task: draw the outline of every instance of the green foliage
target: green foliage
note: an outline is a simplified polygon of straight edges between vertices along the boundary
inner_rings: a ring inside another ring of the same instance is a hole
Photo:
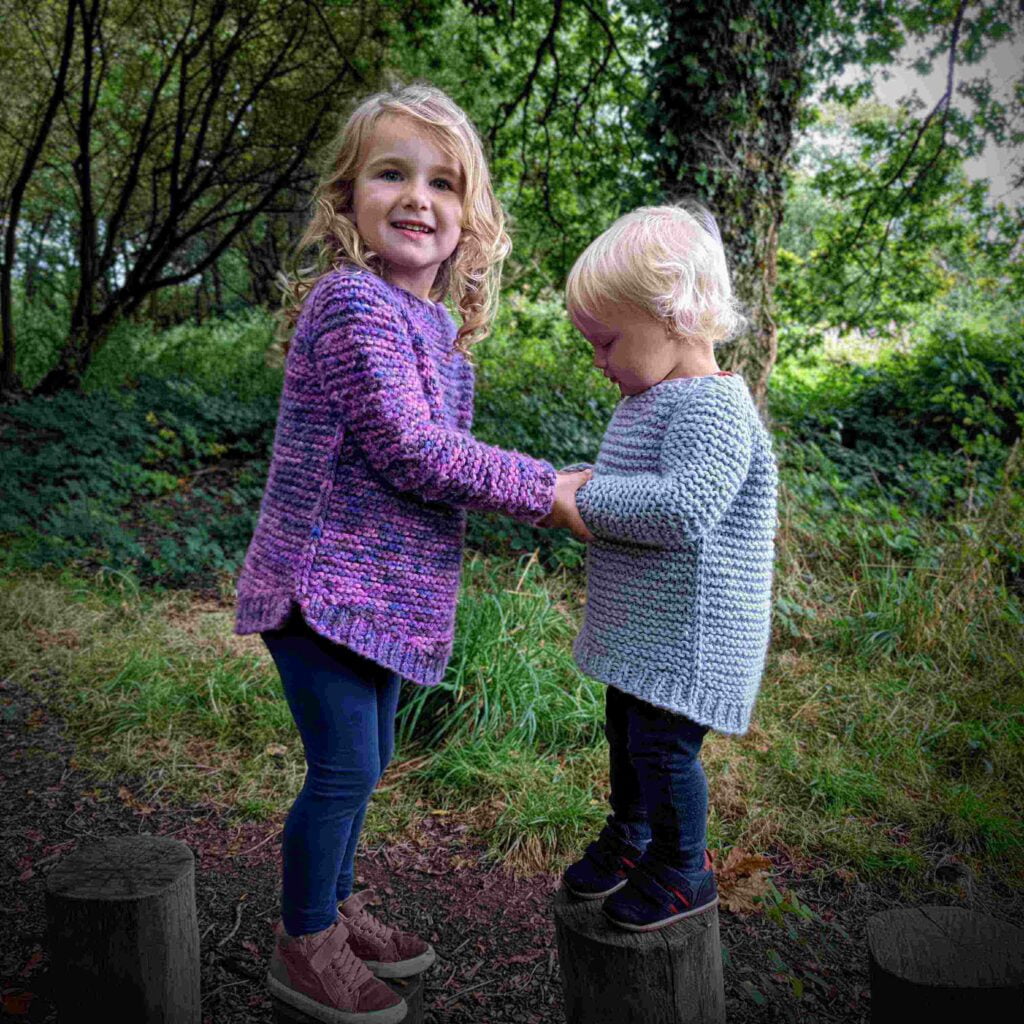
[[[804,146],[800,165],[809,168],[796,175],[788,192],[789,206],[780,242],[778,299],[785,320],[801,323],[847,324],[869,329],[891,322],[910,325],[926,310],[965,287],[993,296],[1003,293],[1019,296],[1019,275],[1012,270],[1011,257],[1021,226],[1002,209],[987,202],[985,182],[968,182],[963,171],[964,158],[957,148],[946,144],[937,125],[927,128],[918,141],[913,117],[907,109],[893,110],[873,103],[848,110],[834,106],[823,109],[815,131],[821,142]]]
[[[837,469],[852,497],[879,493],[880,486],[890,500],[905,500],[929,514],[943,515],[952,504],[992,498],[1008,448],[1020,435],[1024,420],[1024,329],[1019,311],[1013,314],[1004,306],[989,310],[942,311],[932,322],[922,325],[920,341],[908,352],[896,351],[869,365],[845,364],[826,366],[815,356],[781,365],[773,380],[772,408],[794,443],[816,445]]]
[[[439,3],[439,19],[409,19],[404,36],[395,36],[395,60],[404,78],[421,77],[448,92],[465,109],[485,140],[497,194],[511,215],[514,247],[508,276],[519,290],[537,293],[560,284],[579,252],[618,215],[651,198],[657,190],[644,164],[643,129],[635,111],[646,90],[637,68],[651,31],[647,15],[607,1],[550,4],[541,0],[499,0],[489,3]]]
[[[86,378],[87,389],[116,389],[124,379],[126,367],[130,376],[150,376],[161,379],[178,378],[189,381],[190,387],[211,395],[232,396],[244,403],[262,398],[277,398],[280,391],[280,373],[269,366],[267,360],[275,329],[274,318],[263,309],[253,307],[234,317],[211,320],[201,325],[185,323],[159,331],[146,324],[121,324],[95,359]]]
[[[179,583],[200,573],[237,570],[254,523],[262,479],[242,473],[219,491],[200,482],[210,465],[227,459],[246,460],[265,455],[271,442],[277,397],[264,394],[244,400],[227,391],[207,393],[189,379],[139,376],[131,387],[118,391],[99,389],[83,394],[64,393],[51,399],[37,399],[4,409],[0,417],[4,443],[0,451],[0,467],[9,491],[0,518],[0,531],[32,542],[17,544],[7,558],[28,565],[60,563],[73,558],[97,561],[113,569],[133,569],[143,580]]]

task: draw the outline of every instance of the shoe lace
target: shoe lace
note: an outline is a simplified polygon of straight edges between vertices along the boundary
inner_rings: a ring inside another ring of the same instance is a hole
[[[349,944],[347,940],[338,945],[336,953],[332,956],[329,965],[332,972],[343,986],[351,991],[357,991],[366,981],[373,976],[362,960],[357,957]]]
[[[386,945],[394,934],[394,928],[385,925],[374,917],[364,906],[375,898],[373,890],[367,889],[355,895],[348,906],[348,913],[352,922],[364,933]]]

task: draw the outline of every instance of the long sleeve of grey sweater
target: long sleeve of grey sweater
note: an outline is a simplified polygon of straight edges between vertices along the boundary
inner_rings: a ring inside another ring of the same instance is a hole
[[[595,537],[587,552],[587,595],[584,624],[573,648],[578,665],[587,675],[725,733],[746,733],[763,671],[769,635],[778,475],[769,437],[743,380],[738,374],[670,379],[619,403],[603,439],[590,481],[576,493],[579,513]]]

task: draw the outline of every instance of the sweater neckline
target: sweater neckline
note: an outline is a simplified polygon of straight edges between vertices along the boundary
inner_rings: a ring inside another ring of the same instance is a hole
[[[726,379],[735,379],[738,375],[729,371],[717,371],[717,372],[703,375],[685,376],[663,380],[658,382],[639,394],[626,396],[621,400],[625,402],[634,399],[639,399],[664,386],[684,383],[691,385],[699,381],[703,381],[719,377]]]
[[[402,287],[392,283],[381,277],[380,279],[391,292],[403,301],[414,308],[422,307],[440,317],[447,312],[443,302],[439,303],[429,299],[424,299]]]

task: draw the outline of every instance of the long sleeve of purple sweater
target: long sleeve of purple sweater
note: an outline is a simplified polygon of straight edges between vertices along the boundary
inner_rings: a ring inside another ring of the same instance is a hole
[[[450,427],[441,421],[438,377],[424,338],[406,329],[401,311],[387,302],[386,285],[367,275],[353,278],[324,297],[319,312],[321,330],[313,343],[313,358],[338,416],[355,438],[372,467],[397,490],[414,493],[422,499],[482,511],[498,511],[531,524],[546,516],[552,507],[555,479],[554,469],[543,461],[478,441],[465,430]]]

